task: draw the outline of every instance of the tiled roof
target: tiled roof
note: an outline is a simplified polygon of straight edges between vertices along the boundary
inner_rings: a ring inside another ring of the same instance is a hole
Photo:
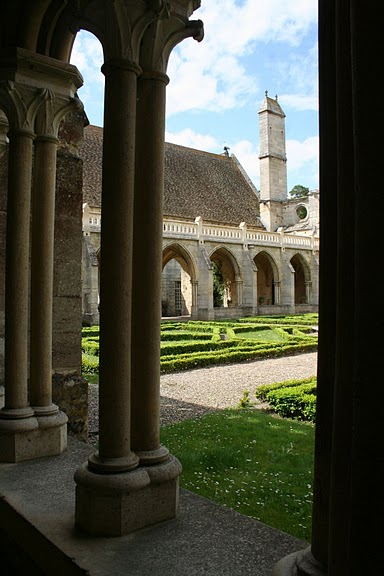
[[[165,143],[165,152],[164,216],[176,218],[193,219],[200,215],[205,221],[236,225],[243,221],[248,225],[263,227],[260,221],[259,201],[254,188],[248,180],[235,158],[205,152],[173,144]],[[94,207],[100,206],[101,190],[102,142],[102,128],[88,125],[85,129],[85,135],[81,155],[84,160],[84,182],[83,201]]]

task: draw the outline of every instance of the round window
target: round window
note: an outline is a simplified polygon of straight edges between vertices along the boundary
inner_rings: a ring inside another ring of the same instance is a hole
[[[307,217],[308,213],[306,206],[302,205],[299,205],[296,209],[296,211],[297,215],[300,220],[304,220]]]

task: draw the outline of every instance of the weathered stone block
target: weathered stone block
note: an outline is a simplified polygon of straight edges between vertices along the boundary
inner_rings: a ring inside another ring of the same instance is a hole
[[[0,419],[0,461],[5,462],[14,463],[32,459],[61,454],[67,447],[67,416],[61,411],[53,415],[49,416],[10,420],[6,419]]]
[[[101,474],[90,471],[86,463],[75,472],[76,490],[76,526],[91,535],[120,536],[168,519],[173,519],[176,515],[179,503],[179,488],[178,477],[181,471],[181,464],[171,455],[168,460],[161,464],[149,467],[140,467],[128,472],[116,474]]]
[[[88,442],[88,382],[78,373],[64,373],[66,374],[54,373],[52,383],[52,391],[53,401],[68,416],[68,433],[75,435],[80,441]]]

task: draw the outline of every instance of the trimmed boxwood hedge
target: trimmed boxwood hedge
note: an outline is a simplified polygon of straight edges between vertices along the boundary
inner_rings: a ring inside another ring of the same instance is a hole
[[[316,412],[316,388],[317,380],[315,376],[310,378],[299,380],[291,380],[283,382],[260,386],[256,390],[256,396],[259,400],[268,402],[269,406],[278,414],[283,417],[306,421],[315,422]]]
[[[242,319],[233,321],[206,322],[200,321],[174,322],[163,322],[161,326],[161,372],[184,370],[209,365],[240,362],[260,358],[312,351],[317,350],[317,336],[306,334],[315,320],[314,315],[310,314],[310,322],[305,322],[305,316],[293,317],[262,317]],[[99,334],[99,326],[83,328],[82,348],[83,352],[83,373],[88,374],[98,374]],[[247,331],[260,331],[261,336],[263,331],[272,329],[283,339],[277,340],[247,339],[246,335]]]

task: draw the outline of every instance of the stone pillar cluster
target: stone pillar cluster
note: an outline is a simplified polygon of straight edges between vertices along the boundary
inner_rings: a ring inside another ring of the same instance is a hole
[[[75,90],[81,85],[81,79],[74,67],[56,70],[56,82],[59,87],[56,92],[31,85],[22,55],[16,53],[13,62],[15,73],[23,79],[16,82],[3,80],[0,85],[0,104],[8,122],[8,176],[5,285],[5,347],[4,370],[5,392],[4,405],[0,410],[0,461],[13,462],[60,453],[67,447],[67,417],[52,401],[52,313],[53,291],[53,263],[57,136],[60,122],[77,101],[74,97]],[[38,61],[34,63],[41,74],[47,73],[47,62]]]
[[[202,34],[201,22],[186,22],[163,13],[144,29],[136,52],[129,58],[107,58],[102,68],[105,75],[105,104],[103,150],[102,213],[100,261],[100,353],[99,376],[99,449],[75,472],[76,490],[76,525],[86,532],[99,535],[121,535],[176,515],[178,504],[178,479],[182,465],[160,443],[160,348],[162,245],[162,209],[164,178],[164,147],[166,87],[168,83],[166,67],[170,51],[180,40],[192,36],[200,41]]]

